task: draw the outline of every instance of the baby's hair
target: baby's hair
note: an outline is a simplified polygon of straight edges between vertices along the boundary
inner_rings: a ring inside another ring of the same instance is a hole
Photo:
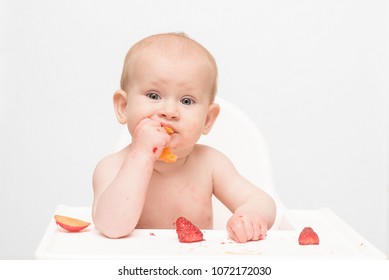
[[[217,92],[217,81],[218,71],[216,62],[214,58],[208,50],[199,43],[189,37],[186,33],[182,32],[173,32],[171,33],[163,33],[149,36],[141,40],[131,47],[126,56],[124,62],[120,84],[121,89],[127,92],[130,83],[129,76],[129,68],[133,60],[137,55],[141,49],[151,45],[152,44],[158,43],[157,46],[165,50],[169,51],[172,43],[178,47],[185,48],[185,42],[189,42],[200,48],[205,54],[214,69],[215,73],[215,80],[210,94],[210,98],[211,104],[214,100]],[[164,37],[164,40],[159,40]]]

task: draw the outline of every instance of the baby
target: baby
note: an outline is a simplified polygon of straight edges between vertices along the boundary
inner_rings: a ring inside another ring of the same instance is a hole
[[[114,93],[113,100],[116,117],[121,124],[126,124],[132,138],[132,143],[119,152],[106,156],[97,165],[93,175],[94,200],[93,205],[93,219],[96,227],[107,237],[116,238],[127,236],[136,228],[173,229],[177,217],[184,216],[201,229],[213,229],[212,200],[213,194],[233,213],[226,226],[229,236],[237,242],[263,239],[275,220],[275,203],[270,196],[241,176],[227,157],[219,151],[207,146],[196,144],[201,135],[209,133],[218,116],[220,108],[214,101],[217,85],[217,68],[214,58],[204,47],[184,34],[158,34],[143,39],[130,49],[125,59],[121,82],[121,89]],[[178,159],[173,163],[167,163],[159,159],[163,149],[168,146]],[[174,132],[169,134],[165,128]]]

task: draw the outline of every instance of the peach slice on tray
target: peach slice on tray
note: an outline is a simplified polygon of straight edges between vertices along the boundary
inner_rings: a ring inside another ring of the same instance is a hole
[[[176,161],[177,160],[177,156],[172,153],[169,147],[165,147],[162,152],[161,157],[160,155],[159,160],[169,163],[172,163]],[[175,131],[171,128],[166,126],[164,126],[164,128],[168,134],[173,134],[174,132]]]
[[[57,224],[64,229],[69,231],[72,232],[77,232],[82,230],[89,226],[91,223],[81,220],[65,216],[59,215],[55,215],[54,218]]]

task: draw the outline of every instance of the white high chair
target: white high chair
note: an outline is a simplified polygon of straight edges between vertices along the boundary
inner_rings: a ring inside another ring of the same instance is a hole
[[[214,197],[214,230],[204,231],[205,242],[185,244],[178,242],[175,230],[136,229],[126,238],[112,240],[105,237],[91,225],[91,227],[77,234],[71,234],[58,227],[52,219],[35,253],[36,259],[104,259],[187,258],[238,258],[291,259],[387,259],[386,255],[381,252],[327,208],[308,210],[287,209],[280,199],[274,187],[269,156],[264,138],[252,120],[242,111],[227,101],[218,98],[216,102],[220,104],[221,109],[220,114],[211,132],[200,139],[200,143],[209,145],[219,150],[228,156],[242,175],[272,196],[276,203],[277,209],[277,215],[275,223],[264,240],[239,244],[231,242],[228,238],[225,228],[226,222],[232,213]],[[59,204],[54,214],[65,215],[92,222],[91,215],[91,207],[71,207]],[[310,226],[318,233],[320,240],[320,245],[312,246],[302,246],[298,244],[298,237],[302,227]],[[124,128],[115,146],[115,150],[119,150],[129,144],[131,140],[128,130]]]

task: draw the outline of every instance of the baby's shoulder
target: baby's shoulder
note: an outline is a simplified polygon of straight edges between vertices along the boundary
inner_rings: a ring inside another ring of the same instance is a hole
[[[123,149],[123,150],[104,156],[97,164],[94,171],[94,177],[104,175],[101,173],[116,173],[120,168],[125,158],[126,153],[125,150],[127,149]]]
[[[201,144],[197,144],[195,147],[194,151],[197,159],[200,160],[205,163],[214,164],[212,163],[228,162],[229,160],[227,156],[225,154],[218,150],[210,146],[205,145]]]
[[[233,163],[227,155],[220,151],[212,147],[205,145],[201,145],[199,144],[195,146],[196,156],[197,161],[196,164],[200,165],[212,171],[213,176],[225,176],[227,173],[232,174],[236,174],[236,169]]]

